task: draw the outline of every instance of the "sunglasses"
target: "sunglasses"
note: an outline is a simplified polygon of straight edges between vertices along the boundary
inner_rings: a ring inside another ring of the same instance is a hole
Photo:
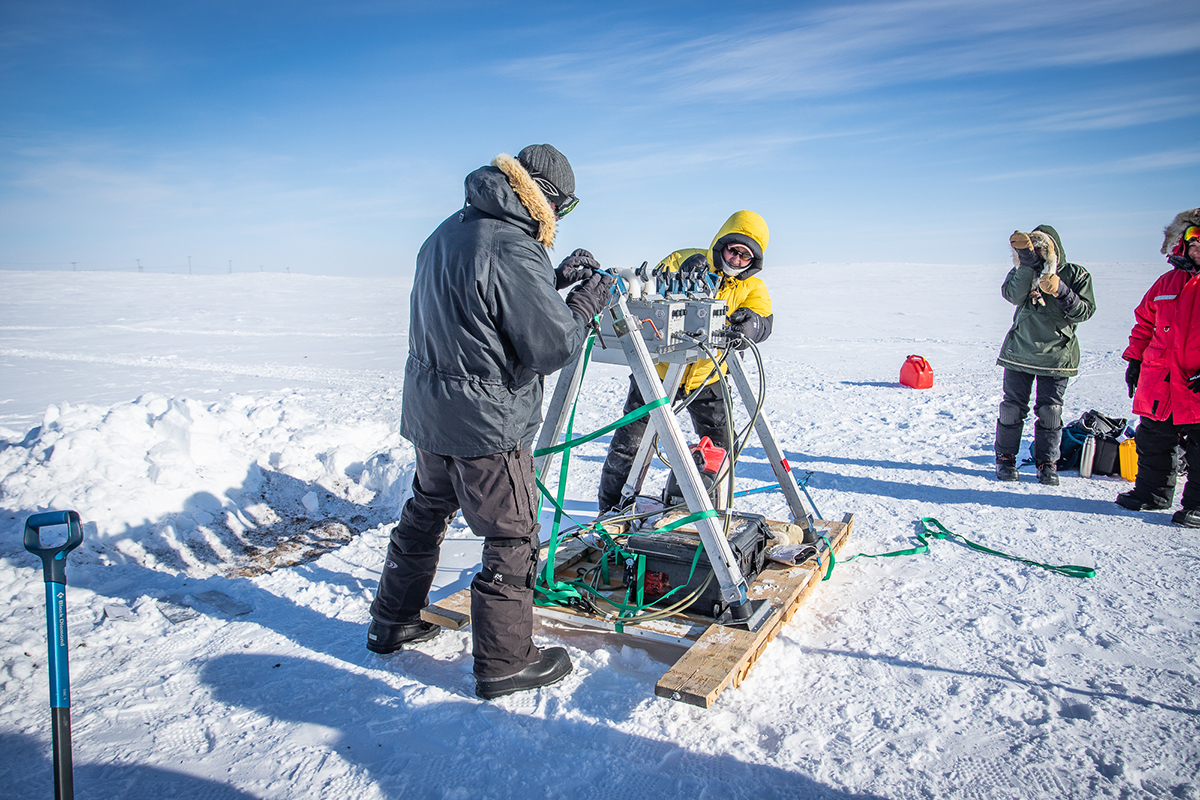
[[[556,218],[560,220],[569,214],[579,203],[579,199],[573,195],[567,195],[567,197],[559,207],[556,212]]]
[[[1183,240],[1186,243],[1197,241],[1200,241],[1200,226],[1190,226],[1184,231]]]
[[[727,260],[731,259],[735,259],[748,264],[755,258],[750,250],[744,248],[728,244],[725,248],[725,253]]]

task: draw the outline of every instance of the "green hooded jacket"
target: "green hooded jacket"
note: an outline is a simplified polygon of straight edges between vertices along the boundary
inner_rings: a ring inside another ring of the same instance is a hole
[[[1091,318],[1096,308],[1091,276],[1083,267],[1066,261],[1060,237],[1050,225],[1040,225],[1033,230],[1043,232],[1052,238],[1057,248],[1057,275],[1070,291],[1057,298],[1043,295],[1044,304],[1036,304],[1030,298],[1030,289],[1041,271],[1017,264],[1008,274],[1002,286],[1003,297],[1016,306],[1013,323],[1005,338],[997,362],[1000,366],[1020,372],[1056,377],[1076,377],[1080,361],[1080,347],[1075,333],[1077,325]]]

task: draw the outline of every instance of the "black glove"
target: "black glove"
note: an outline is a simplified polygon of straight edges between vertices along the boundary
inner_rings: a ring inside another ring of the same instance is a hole
[[[687,275],[703,273],[708,270],[708,263],[705,255],[697,253],[689,257],[680,265],[679,270],[681,274]]]
[[[1189,390],[1196,394],[1200,394],[1200,371],[1189,379],[1188,386]]]
[[[574,251],[562,261],[555,271],[556,290],[560,290],[591,277],[601,266],[591,253],[585,249],[580,248]]]
[[[613,277],[594,272],[590,277],[576,285],[568,294],[565,301],[566,305],[578,316],[582,317],[585,322],[589,322],[602,310],[607,306],[610,298],[610,288],[613,282]]]
[[[1142,362],[1139,360],[1130,360],[1127,367],[1125,375],[1125,381],[1128,387],[1128,393],[1130,398],[1134,397],[1135,392],[1139,379]],[[1198,391],[1194,388],[1193,391]]]
[[[734,346],[740,350],[747,346],[747,341],[757,343],[764,341],[770,335],[771,327],[768,319],[746,307],[741,307],[729,314],[727,320],[731,327],[744,338],[736,342]]]

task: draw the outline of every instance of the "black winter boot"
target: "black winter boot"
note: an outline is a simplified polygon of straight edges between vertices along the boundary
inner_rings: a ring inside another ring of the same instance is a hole
[[[373,620],[368,627],[367,648],[373,652],[381,654],[387,654],[397,651],[405,645],[429,640],[437,636],[441,630],[441,626],[421,620],[393,625],[386,625]]]
[[[552,647],[541,651],[541,656],[539,660],[529,665],[519,672],[506,677],[494,679],[484,679],[476,678],[476,696],[489,700],[517,692],[538,688],[556,683],[561,680],[572,671],[573,666],[567,651],[561,647]]]
[[[1019,474],[1016,462],[1015,456],[1001,454],[996,456],[996,476],[998,480],[1008,482],[1014,482],[1019,480]]]
[[[1183,509],[1172,515],[1172,522],[1177,526],[1189,528],[1200,528],[1200,509]]]
[[[1145,498],[1134,489],[1118,495],[1115,502],[1124,508],[1135,511],[1149,511],[1164,510],[1170,507],[1172,501],[1157,497]]]
[[[1061,483],[1057,471],[1056,463],[1052,461],[1037,464],[1038,474],[1038,482],[1044,485],[1057,486]]]

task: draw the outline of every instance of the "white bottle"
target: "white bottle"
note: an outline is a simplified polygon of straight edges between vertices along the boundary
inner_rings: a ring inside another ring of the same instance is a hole
[[[1095,454],[1096,442],[1094,435],[1088,434],[1084,440],[1081,451],[1080,470],[1080,476],[1083,478],[1090,478],[1092,474],[1093,464]]]

